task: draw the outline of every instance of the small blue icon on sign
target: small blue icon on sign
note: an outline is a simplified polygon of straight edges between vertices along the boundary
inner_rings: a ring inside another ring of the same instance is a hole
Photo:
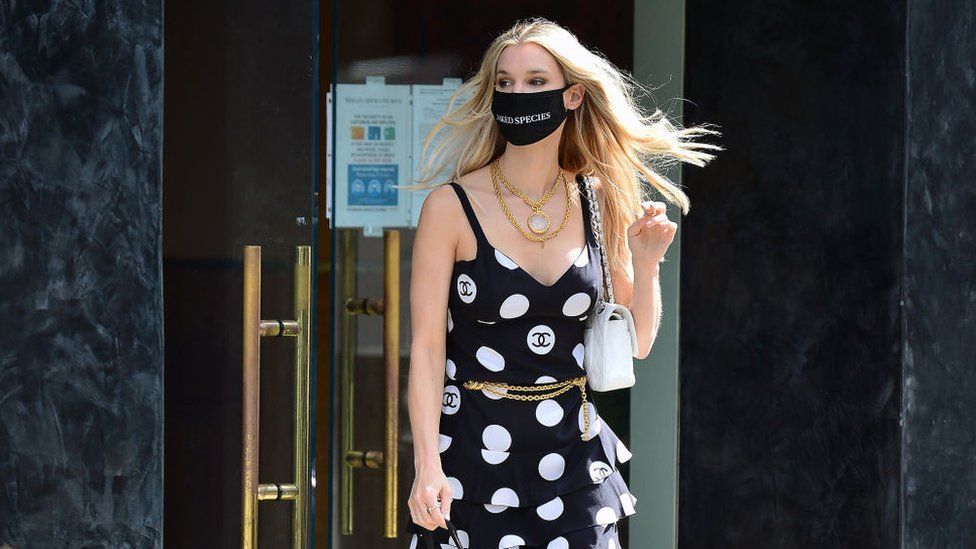
[[[386,165],[373,165],[352,164],[348,165],[348,206],[396,206],[398,202],[398,190],[394,187],[398,181],[398,165],[394,164]],[[372,126],[369,133],[372,134]]]

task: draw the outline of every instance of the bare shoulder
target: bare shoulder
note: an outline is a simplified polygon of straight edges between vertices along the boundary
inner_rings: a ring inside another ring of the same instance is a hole
[[[486,165],[469,172],[459,177],[457,180],[462,186],[474,184],[488,180],[490,173],[490,165]]]
[[[491,180],[490,164],[476,169],[461,176],[456,180],[465,190],[478,191],[485,189]]]
[[[418,220],[418,231],[422,226],[440,231],[455,225],[459,218],[460,208],[455,191],[449,184],[443,184],[430,191],[423,202]]]
[[[472,205],[478,211],[485,211],[483,201],[494,194],[492,187],[490,166],[486,165],[465,174],[456,179],[457,183],[461,186]]]

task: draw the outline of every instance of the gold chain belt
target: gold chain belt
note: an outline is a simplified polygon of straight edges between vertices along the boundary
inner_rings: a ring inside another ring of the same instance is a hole
[[[580,387],[585,430],[581,436],[583,440],[590,440],[589,417],[585,386],[587,379],[585,375],[558,382],[546,384],[526,385],[512,385],[501,382],[467,380],[463,382],[464,388],[475,390],[484,390],[501,397],[525,401],[532,401],[541,400],[556,396],[565,392],[576,386]],[[550,393],[532,395],[510,394],[510,390],[534,392],[554,389]]]

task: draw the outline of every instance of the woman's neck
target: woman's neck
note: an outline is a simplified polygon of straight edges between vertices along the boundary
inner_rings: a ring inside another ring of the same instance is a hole
[[[558,165],[558,140],[547,139],[542,142],[527,147],[516,147],[509,144],[505,151],[499,159],[499,163],[502,173],[511,185],[517,188],[531,199],[539,200],[552,185],[560,169]]]

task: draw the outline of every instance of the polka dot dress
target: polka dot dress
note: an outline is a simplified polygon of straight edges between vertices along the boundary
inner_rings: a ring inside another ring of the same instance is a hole
[[[448,304],[445,379],[440,420],[439,450],[442,467],[453,490],[450,516],[466,549],[542,548],[547,549],[621,549],[617,521],[636,512],[636,498],[629,490],[617,467],[631,458],[631,452],[601,418],[587,389],[590,439],[583,441],[584,417],[580,388],[573,386],[561,394],[544,400],[521,401],[462,386],[465,380],[483,380],[519,385],[552,383],[583,375],[583,334],[587,317],[595,307],[602,278],[599,251],[591,227],[582,176],[577,176],[587,245],[553,285],[544,285],[489,242],[461,185],[451,182],[479,244],[475,259],[455,262]],[[410,536],[409,549],[426,549],[426,543],[417,538],[420,531],[434,536],[435,547],[455,547],[446,529],[427,530],[408,519],[405,529]]]

